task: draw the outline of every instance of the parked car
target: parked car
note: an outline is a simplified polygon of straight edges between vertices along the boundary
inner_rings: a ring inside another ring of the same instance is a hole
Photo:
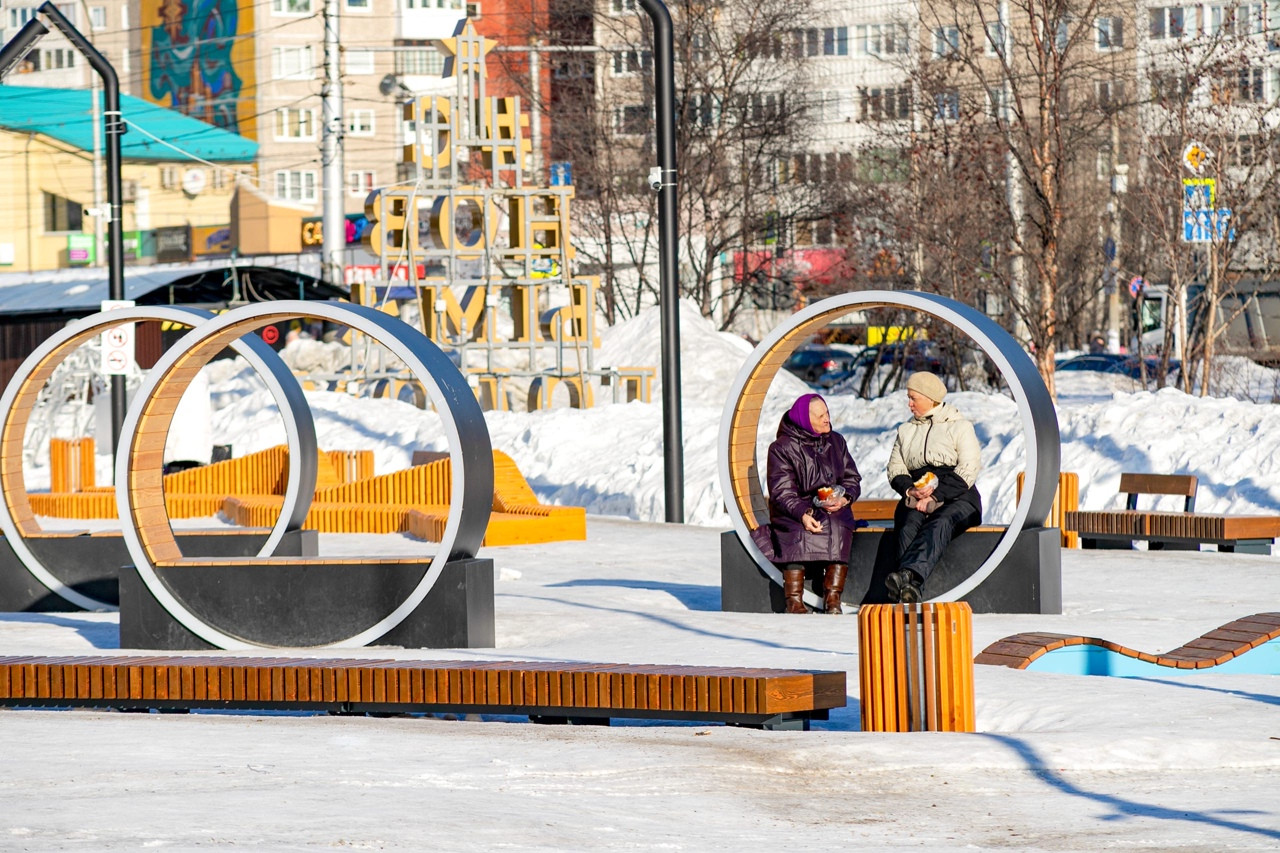
[[[940,374],[944,372],[944,358],[942,350],[938,343],[928,340],[914,340],[906,342],[897,342],[879,347],[879,364],[890,364],[901,363],[905,372],[921,371],[925,370]]]
[[[815,384],[824,374],[847,370],[853,361],[853,356],[847,351],[829,347],[808,346],[795,350],[783,364],[784,368],[808,383]]]
[[[1161,367],[1161,359],[1154,356],[1147,356],[1140,361],[1138,356],[1129,354],[1104,354],[1083,355],[1068,359],[1055,365],[1056,371],[1089,371],[1123,375],[1133,379],[1141,379],[1144,362],[1147,377],[1158,377]],[[1168,364],[1168,376],[1172,376],[1180,370],[1180,362],[1172,358]]]

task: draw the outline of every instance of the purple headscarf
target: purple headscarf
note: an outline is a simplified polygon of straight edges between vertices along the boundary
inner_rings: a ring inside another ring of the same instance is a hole
[[[809,415],[811,402],[815,399],[820,400],[825,404],[825,400],[819,394],[811,393],[800,396],[789,410],[788,417],[798,426],[810,433],[816,435],[820,434],[813,429]]]

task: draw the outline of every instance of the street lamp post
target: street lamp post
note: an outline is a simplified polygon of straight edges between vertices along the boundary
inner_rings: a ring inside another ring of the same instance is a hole
[[[108,264],[109,298],[114,301],[124,300],[122,223],[121,138],[126,129],[122,118],[118,77],[112,65],[59,10],[53,3],[48,0],[39,6],[36,13],[0,51],[0,79],[4,78],[50,29],[40,18],[45,18],[66,37],[88,62],[102,80],[105,105],[103,113],[106,142],[106,174],[108,207]],[[113,455],[117,448],[127,404],[125,376],[116,374],[111,381],[112,443]]]

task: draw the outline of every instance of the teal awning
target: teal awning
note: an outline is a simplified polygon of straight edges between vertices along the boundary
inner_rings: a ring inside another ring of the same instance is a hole
[[[121,113],[129,128],[121,138],[121,155],[126,160],[171,161],[190,161],[192,157],[215,162],[252,162],[257,154],[257,142],[166,108],[126,95],[121,95]],[[93,119],[91,91],[0,85],[0,128],[23,133],[39,133],[86,151],[93,151]]]

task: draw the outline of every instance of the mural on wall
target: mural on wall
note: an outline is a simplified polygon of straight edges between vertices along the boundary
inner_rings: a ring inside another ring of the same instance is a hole
[[[144,97],[155,103],[247,137],[257,139],[253,91],[255,87],[253,47],[254,11],[252,0],[143,0],[141,7],[143,55],[151,58],[144,66]]]

